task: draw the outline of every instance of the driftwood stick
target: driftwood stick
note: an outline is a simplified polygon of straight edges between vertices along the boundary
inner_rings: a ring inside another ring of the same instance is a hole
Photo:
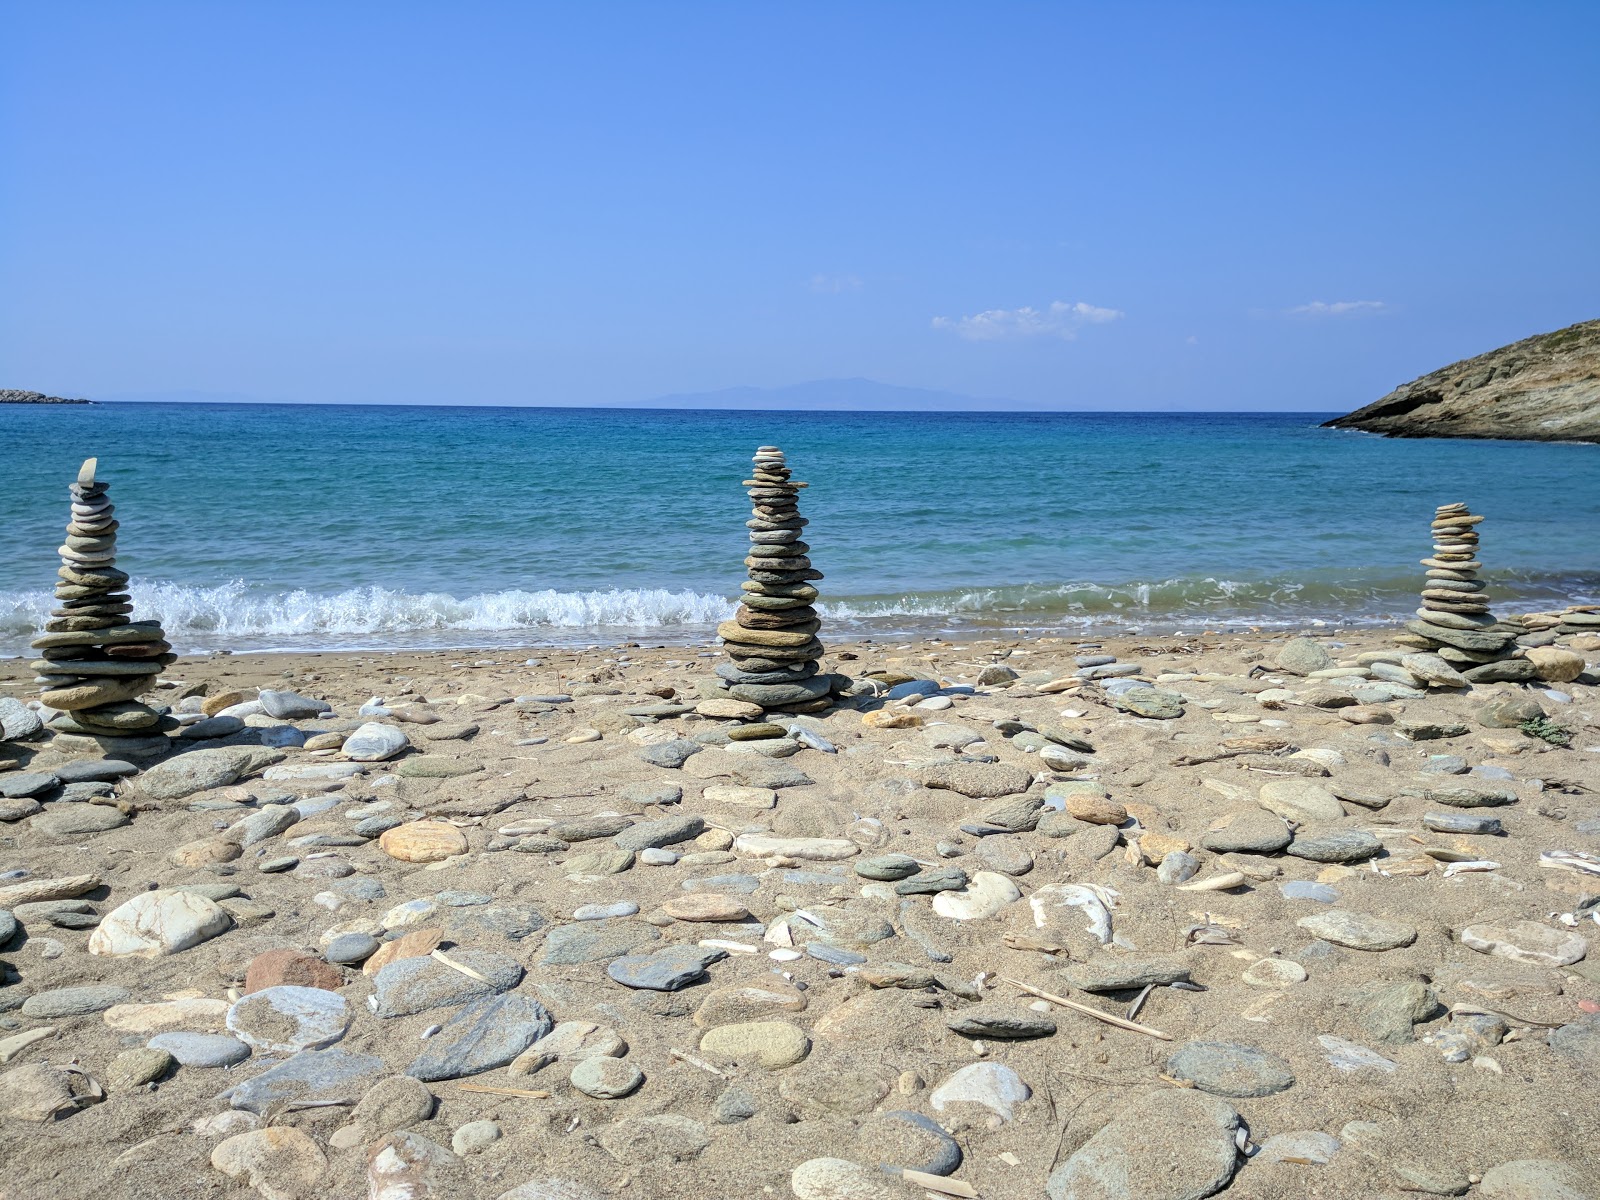
[[[1166,1041],[1173,1040],[1171,1035],[1142,1024],[1106,1013],[1035,987],[1018,980],[1002,975],[1001,980],[1029,994],[1120,1028],[1154,1037]]]

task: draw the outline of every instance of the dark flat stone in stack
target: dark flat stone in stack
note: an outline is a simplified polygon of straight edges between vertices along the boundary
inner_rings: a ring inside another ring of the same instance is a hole
[[[822,578],[808,557],[809,545],[800,537],[807,520],[798,513],[798,492],[808,485],[793,480],[781,449],[764,445],[755,454],[753,477],[743,482],[752,501],[752,518],[746,522],[752,547],[745,561],[748,577],[736,616],[717,627],[731,661],[716,668],[726,694],[773,711],[804,712],[825,709],[850,682],[843,676],[820,672],[819,663],[825,649],[817,637],[822,622],[813,604],[819,594],[813,582]]]
[[[1464,503],[1438,506],[1431,528],[1434,540],[1433,555],[1420,561],[1427,570],[1416,620],[1408,622],[1400,639],[1406,645],[1436,652],[1474,683],[1521,682],[1538,678],[1534,663],[1517,656],[1516,638],[1522,629],[1498,622],[1491,612],[1484,585],[1477,575],[1482,566],[1478,559],[1480,515],[1473,515]]]
[[[129,577],[115,566],[115,532],[118,527],[105,483],[95,480],[97,460],[89,458],[70,487],[71,513],[64,544],[58,549],[61,561],[55,593],[58,604],[32,647],[42,656],[31,664],[43,689],[42,704],[57,711],[47,724],[57,732],[95,737],[137,737],[161,732],[177,724],[163,713],[135,700],[153,686],[160,671],[175,659],[158,622],[130,622],[131,598],[125,589]]]

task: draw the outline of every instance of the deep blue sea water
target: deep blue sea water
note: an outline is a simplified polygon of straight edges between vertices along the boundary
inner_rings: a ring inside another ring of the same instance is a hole
[[[1485,515],[1483,554],[1497,605],[1513,611],[1600,596],[1600,446],[1383,438],[1316,427],[1327,414],[829,413],[430,407],[105,404],[85,407],[0,406],[0,653],[17,653],[47,610],[70,483],[82,458],[97,454],[121,521],[118,565],[132,573],[139,615],[161,617],[179,649],[501,645],[700,637],[728,612],[744,571],[746,499],[740,487],[756,445],[780,444],[809,488],[801,501],[832,629],[871,634],[1010,628],[1083,631],[1393,619],[1414,607],[1433,506],[1461,499]]]

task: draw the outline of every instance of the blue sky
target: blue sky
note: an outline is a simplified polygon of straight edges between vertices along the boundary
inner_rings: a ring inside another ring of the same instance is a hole
[[[484,3],[68,3],[9,6],[0,108],[0,385],[103,398],[184,394],[311,402],[622,404],[661,394],[854,376],[1056,409],[1338,409],[1358,407],[1412,376],[1525,335],[1600,315],[1600,4],[1582,3]]]

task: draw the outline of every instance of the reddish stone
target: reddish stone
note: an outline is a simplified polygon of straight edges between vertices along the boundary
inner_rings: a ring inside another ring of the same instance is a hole
[[[248,965],[243,992],[248,994],[279,985],[288,985],[317,988],[333,991],[343,986],[344,979],[339,969],[319,958],[291,949],[274,949],[258,955]]]

